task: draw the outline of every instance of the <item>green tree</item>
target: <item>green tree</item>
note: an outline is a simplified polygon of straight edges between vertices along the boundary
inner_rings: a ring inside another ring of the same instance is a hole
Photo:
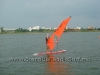
[[[100,30],[100,28],[97,29]]]
[[[4,32],[4,28],[2,26],[1,28],[1,32]]]

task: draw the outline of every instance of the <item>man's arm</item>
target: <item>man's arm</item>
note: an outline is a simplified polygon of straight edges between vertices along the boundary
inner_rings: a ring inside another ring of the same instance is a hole
[[[50,37],[45,37],[48,39],[50,39]]]
[[[58,43],[59,41],[60,40],[56,40],[55,38],[55,43]]]

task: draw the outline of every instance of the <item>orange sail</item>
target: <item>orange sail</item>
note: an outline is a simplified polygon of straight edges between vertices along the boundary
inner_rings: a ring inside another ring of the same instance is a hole
[[[51,36],[47,43],[48,46],[50,50],[53,50],[55,46],[54,37],[57,36],[59,40],[61,36],[69,21],[71,17],[68,17],[70,18],[65,19],[56,30]]]
[[[70,17],[66,19],[65,19],[57,29],[55,32],[55,35],[57,35],[59,40],[59,38],[60,38],[62,34],[68,23],[71,17]]]

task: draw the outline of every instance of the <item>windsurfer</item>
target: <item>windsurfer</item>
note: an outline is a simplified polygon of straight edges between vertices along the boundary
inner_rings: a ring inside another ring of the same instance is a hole
[[[50,49],[47,43],[50,38],[49,34],[47,34],[46,37],[46,49],[48,53],[50,50]],[[59,40],[54,39],[55,44],[56,44],[60,41]],[[51,52],[52,52],[52,51],[51,50]]]
[[[48,47],[47,43],[50,38],[48,33],[46,36],[46,50],[49,51],[49,45]]]

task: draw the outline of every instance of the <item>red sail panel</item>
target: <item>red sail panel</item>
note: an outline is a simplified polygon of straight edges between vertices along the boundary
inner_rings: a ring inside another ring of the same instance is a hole
[[[71,17],[68,18],[61,23],[61,24],[57,29],[51,36],[47,43],[48,46],[50,50],[53,50],[55,46],[54,37],[57,36],[58,38],[58,40],[61,36],[65,28],[69,21]]]
[[[59,38],[60,38],[62,34],[68,23],[71,17],[68,18],[62,22],[60,26],[59,26],[55,32],[55,33],[58,37]]]
[[[56,30],[54,34],[58,36],[59,39],[63,31],[61,29],[63,28],[64,24],[62,22],[61,24]]]

